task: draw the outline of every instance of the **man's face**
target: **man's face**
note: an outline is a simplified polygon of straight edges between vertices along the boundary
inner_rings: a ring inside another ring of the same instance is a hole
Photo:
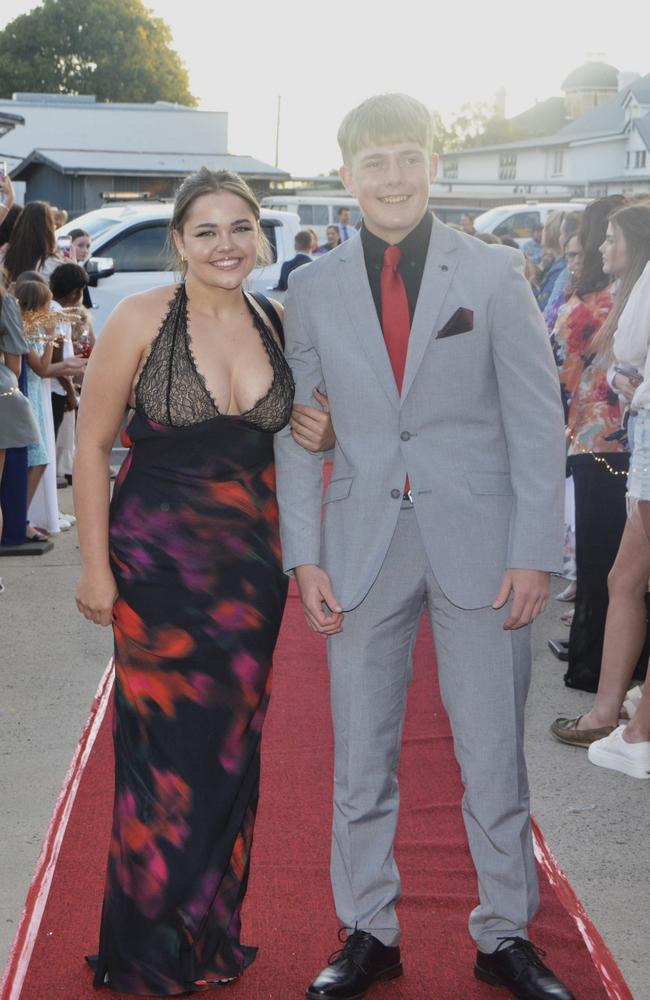
[[[349,209],[345,208],[340,210],[339,217],[339,223],[342,225],[347,227],[350,226],[350,213]]]
[[[399,243],[419,222],[427,210],[430,185],[436,176],[437,158],[436,154],[429,155],[427,151],[413,142],[404,142],[363,148],[353,156],[351,163],[342,165],[340,175],[346,188],[357,197],[362,210],[365,224],[372,233],[390,244]]]

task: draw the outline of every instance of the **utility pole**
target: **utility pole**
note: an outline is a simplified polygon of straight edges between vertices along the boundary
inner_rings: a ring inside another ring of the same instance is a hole
[[[279,167],[279,151],[280,131],[281,109],[281,95],[278,95],[277,102],[276,132],[275,157],[275,167]]]

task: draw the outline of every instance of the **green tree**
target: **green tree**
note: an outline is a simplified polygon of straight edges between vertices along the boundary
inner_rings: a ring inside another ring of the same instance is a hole
[[[491,106],[482,102],[464,104],[453,116],[447,126],[439,120],[439,151],[446,152],[499,144],[516,141],[528,135],[527,131],[500,115],[496,114]],[[437,128],[439,116],[434,116],[434,123]]]
[[[0,97],[9,98],[13,92],[40,92],[70,94],[93,94],[101,101],[124,102],[150,102],[161,100],[195,106],[197,102],[190,92],[187,69],[172,47],[171,31],[163,20],[155,16],[138,0],[46,0],[41,5],[10,22],[0,34]]]

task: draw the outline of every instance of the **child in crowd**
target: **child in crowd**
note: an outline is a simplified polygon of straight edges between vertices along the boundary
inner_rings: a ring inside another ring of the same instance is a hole
[[[16,293],[25,329],[25,337],[29,352],[26,357],[28,368],[28,395],[39,429],[39,441],[28,448],[28,484],[27,497],[30,520],[35,521],[43,534],[51,534],[71,527],[70,521],[59,517],[56,490],[55,441],[51,396],[50,379],[76,373],[86,365],[83,359],[71,358],[54,362],[53,357],[55,342],[55,330],[49,319],[52,294],[46,282],[41,278],[21,274],[16,283]],[[41,489],[38,501],[30,511],[40,484]]]
[[[94,335],[83,302],[88,283],[87,275],[84,268],[78,264],[70,262],[60,265],[53,273],[50,279],[50,287],[53,297],[51,309],[60,315],[60,322],[56,325],[61,338],[54,349],[53,361],[65,360],[75,356],[88,357],[94,343]],[[55,429],[57,474],[60,480],[71,481],[74,452],[76,413],[78,404],[76,383],[69,377],[59,377],[52,385],[52,405]],[[65,519],[72,520],[71,515],[65,514]]]

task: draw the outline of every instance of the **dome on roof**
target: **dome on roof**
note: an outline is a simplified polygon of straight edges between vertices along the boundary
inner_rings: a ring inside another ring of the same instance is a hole
[[[588,61],[570,73],[562,84],[562,90],[566,91],[582,88],[601,88],[618,90],[618,69],[602,61]]]

